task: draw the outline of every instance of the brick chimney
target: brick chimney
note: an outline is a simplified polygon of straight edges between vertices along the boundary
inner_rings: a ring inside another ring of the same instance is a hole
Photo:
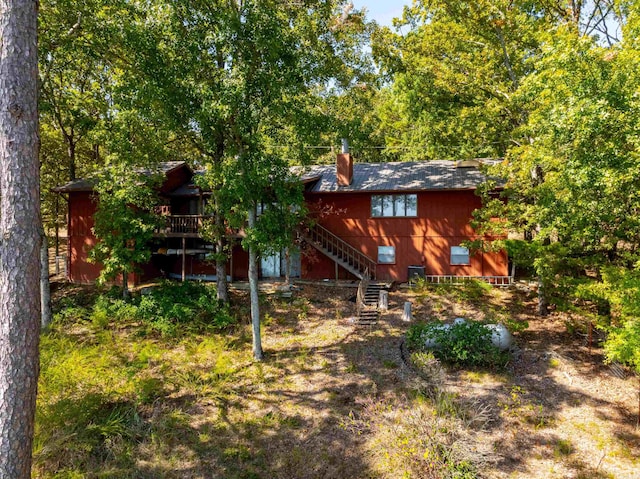
[[[338,186],[349,186],[353,180],[353,159],[349,152],[348,140],[344,139],[342,141],[342,152],[337,155],[336,164],[336,173]]]

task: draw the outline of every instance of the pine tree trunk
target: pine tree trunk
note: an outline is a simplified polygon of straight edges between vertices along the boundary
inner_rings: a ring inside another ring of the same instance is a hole
[[[49,259],[48,248],[49,246],[47,238],[42,230],[40,253],[40,269],[41,313],[41,326],[43,330],[50,325],[52,317],[50,288],[49,275]]]
[[[38,350],[40,327],[40,231],[37,91],[38,87],[37,52],[37,0],[0,0],[0,120],[0,478],[23,479],[30,477],[36,394],[39,369]]]
[[[258,280],[257,253],[254,245],[249,245],[249,275],[250,293],[251,313],[253,340],[253,350],[254,358],[258,361],[263,360],[263,354],[261,340],[259,303]],[[254,228],[256,223],[256,214],[255,207],[251,207],[248,216],[248,225],[249,229]]]

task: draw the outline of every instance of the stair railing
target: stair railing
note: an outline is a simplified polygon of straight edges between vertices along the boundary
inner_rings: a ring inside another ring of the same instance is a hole
[[[366,304],[365,298],[366,292],[369,286],[370,282],[370,277],[368,269],[366,269],[363,274],[363,276],[359,283],[356,300],[357,310],[357,316],[360,317],[362,310],[369,308]]]
[[[364,277],[365,271],[371,277],[375,278],[376,265],[375,261],[334,234],[320,225],[316,225],[309,230],[309,236],[311,241],[321,246],[326,251],[354,267]]]

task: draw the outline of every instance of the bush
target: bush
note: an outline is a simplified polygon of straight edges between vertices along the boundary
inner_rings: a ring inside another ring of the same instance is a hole
[[[153,289],[147,294],[125,301],[109,292],[98,297],[93,306],[88,317],[96,328],[103,329],[113,321],[120,322],[136,320],[140,321],[150,329],[163,335],[171,336],[183,331],[205,328],[222,329],[236,322],[227,308],[219,305],[217,300],[215,288],[203,284],[191,283],[178,283],[166,282]]]
[[[432,351],[437,358],[445,362],[458,366],[497,366],[505,363],[507,353],[501,352],[491,341],[492,331],[485,325],[474,322],[468,322],[453,324],[447,327],[441,322],[414,324],[407,333],[407,344],[412,351]],[[425,343],[429,340],[436,343],[436,347],[428,348]]]
[[[112,320],[120,322],[133,319],[137,313],[137,306],[133,303],[127,302],[121,299],[115,299],[109,295],[101,295],[96,300],[90,315],[90,319],[95,327],[102,329],[106,327]]]
[[[234,323],[235,320],[227,308],[219,305],[215,289],[200,283],[171,283],[167,282],[149,292],[141,297],[137,308],[136,319],[146,323],[156,330],[166,335],[172,335],[176,333],[179,327],[189,329],[193,327],[211,327],[215,329],[222,329]]]

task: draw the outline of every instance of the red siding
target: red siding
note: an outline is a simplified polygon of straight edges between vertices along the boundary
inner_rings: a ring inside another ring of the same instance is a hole
[[[394,246],[396,251],[396,263],[392,265],[377,265],[377,278],[406,282],[408,275],[409,265],[423,265],[427,275],[506,276],[508,267],[506,253],[475,253],[470,259],[470,265],[450,265],[450,247],[477,237],[469,224],[473,211],[481,206],[480,198],[472,191],[418,192],[418,216],[414,218],[372,218],[370,213],[371,203],[371,193],[319,194],[310,194],[306,197],[311,207],[330,208],[335,213],[321,217],[320,224],[376,261],[378,246]],[[303,259],[303,276],[314,279],[335,278],[335,265],[330,259],[318,253],[314,260]],[[340,278],[352,277],[340,268]]]
[[[91,193],[87,192],[74,192],[69,194],[69,223],[68,227],[69,259],[68,277],[69,281],[76,283],[92,283],[98,278],[101,268],[100,264],[89,263],[87,260],[89,250],[95,245],[96,239],[92,231],[94,224],[93,216],[96,210],[96,203]]]
[[[97,207],[95,194],[90,192],[71,192],[69,196],[69,211],[68,234],[69,251],[68,266],[68,281],[75,283],[87,284],[93,283],[98,279],[102,267],[101,263],[92,263],[88,261],[89,252],[97,241],[92,230],[94,226],[94,217]],[[143,280],[151,279],[159,276],[161,272],[150,263],[146,265],[142,265],[140,273],[133,273],[128,276],[129,285],[134,285]],[[115,284],[122,284],[122,279],[121,275],[114,279]]]
[[[330,207],[333,214],[320,217],[320,224],[376,261],[378,246],[394,246],[396,251],[396,263],[392,265],[377,265],[377,278],[401,281],[407,281],[409,265],[420,265],[425,267],[426,275],[508,276],[508,261],[505,253],[477,253],[471,256],[470,265],[450,265],[450,248],[476,236],[469,224],[473,211],[480,207],[480,199],[471,191],[418,192],[418,216],[414,218],[372,218],[370,213],[371,203],[371,193],[307,194],[307,200],[311,210]],[[69,281],[88,284],[99,277],[100,265],[88,263],[87,258],[89,249],[97,242],[92,232],[96,204],[91,193],[75,192],[69,194]],[[335,278],[335,264],[321,253],[313,250],[311,255],[302,255],[302,277],[312,279]],[[248,255],[236,244],[233,248],[233,279],[247,279]],[[158,273],[160,268],[177,273],[181,273],[181,257],[170,257],[159,264],[144,266],[143,278],[149,278]],[[215,274],[215,266],[189,255],[186,266],[187,274]],[[339,268],[338,274],[340,279],[355,279],[347,270]],[[178,170],[176,176],[182,175],[186,171]]]

